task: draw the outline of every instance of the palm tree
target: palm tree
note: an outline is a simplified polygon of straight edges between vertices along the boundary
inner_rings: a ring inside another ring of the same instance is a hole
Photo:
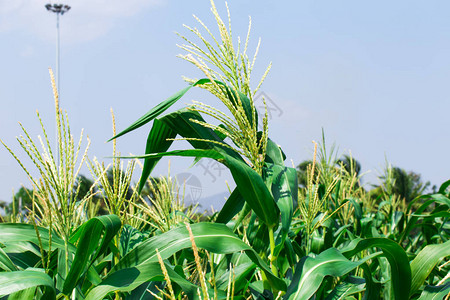
[[[94,187],[94,180],[91,179],[81,174],[77,177],[77,181],[74,187],[74,191],[75,193],[78,189],[78,193],[76,197],[76,201],[80,201],[90,196],[89,201],[95,205],[96,209],[96,213],[100,215],[104,215],[108,213],[107,212],[103,198],[100,194],[96,185]]]
[[[306,160],[302,162],[297,166],[297,171],[298,183],[299,187],[304,188],[306,188],[307,184],[307,174],[308,166],[312,165],[313,162],[310,160]]]
[[[405,170],[398,167],[395,167],[392,169],[394,181],[393,189],[393,193],[398,195],[403,198],[404,198],[407,203],[411,201],[417,197],[423,194],[426,189],[430,186],[430,182],[428,181],[424,183],[421,179],[421,175],[412,171],[406,172]]]
[[[383,194],[390,196],[396,196],[408,203],[417,197],[425,193],[425,192],[430,185],[430,181],[422,182],[421,175],[412,171],[407,172],[407,171],[399,167],[392,167],[389,163],[385,170],[385,175],[378,177],[381,181],[381,186],[374,186],[375,188],[372,194],[377,197],[379,197]]]
[[[347,171],[347,173],[352,175],[355,174],[357,178],[358,177],[361,171],[361,165],[355,158],[347,154],[342,156],[336,163]]]
[[[26,214],[27,212],[32,210],[33,194],[33,190],[23,186],[14,194],[13,199],[13,201],[9,203],[8,204],[4,203],[3,207],[7,215],[22,213],[22,214]]]

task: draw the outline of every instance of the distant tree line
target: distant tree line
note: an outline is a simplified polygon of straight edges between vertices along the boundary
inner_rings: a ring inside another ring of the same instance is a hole
[[[384,170],[384,174],[379,176],[379,184],[371,184],[370,195],[374,198],[380,198],[382,194],[387,192],[391,195],[394,195],[408,203],[417,197],[425,193],[430,188],[431,184],[429,181],[424,182],[422,179],[420,174],[412,171],[407,171],[401,167],[387,165]],[[349,155],[344,155],[340,158],[331,163],[331,166],[326,167],[340,169],[350,175],[354,176],[358,179],[354,187],[359,188],[361,184],[360,180],[361,170],[361,164],[354,158]],[[307,188],[308,175],[307,172],[314,162],[311,160],[304,160],[297,167],[298,180],[299,188]],[[325,162],[319,160],[316,164],[322,164]],[[436,193],[436,185],[431,188]]]

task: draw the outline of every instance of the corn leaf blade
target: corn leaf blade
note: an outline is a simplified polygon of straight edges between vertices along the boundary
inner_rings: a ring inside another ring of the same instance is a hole
[[[109,244],[120,229],[121,225],[121,222],[118,216],[112,215],[107,215],[93,218],[82,225],[75,233],[71,239],[77,241],[77,249],[69,272],[63,286],[63,292],[66,296],[71,292],[81,278],[81,275],[86,272],[91,262],[106,251]]]
[[[199,149],[193,149],[189,150],[178,150],[160,153],[129,157],[127,158],[156,158],[166,156],[202,157],[206,157],[215,159],[224,164],[229,168],[239,190],[239,191],[246,201],[264,223],[268,226],[274,226],[278,225],[280,212],[272,196],[261,177],[250,167],[244,162],[234,158],[228,155],[219,149],[211,149],[207,150]]]
[[[418,254],[413,260],[410,265],[411,266],[412,278],[411,290],[410,292],[411,296],[423,285],[426,279],[429,275],[433,269],[442,258],[450,256],[450,241],[446,241],[448,242],[442,244],[428,245],[418,253]]]
[[[286,288],[284,281],[278,278],[271,272],[269,267],[250,246],[246,244],[227,227],[223,224],[202,222],[204,223],[191,224],[191,227],[197,247],[204,249],[213,253],[226,254],[244,251],[251,260],[264,272],[271,283],[280,290],[285,290]],[[156,249],[158,249],[162,258],[165,259],[171,256],[181,250],[192,246],[189,234],[186,228],[180,227],[171,230],[165,233],[151,238],[139,245],[131,251],[123,258],[119,262],[111,271],[112,273],[122,269],[153,263],[158,261]]]
[[[44,287],[45,291],[43,299],[55,299],[55,294],[56,294],[53,281],[49,275],[45,274],[43,270],[22,270],[24,271],[4,272],[0,273],[0,297],[35,287]]]
[[[390,272],[395,300],[409,299],[409,292],[411,288],[411,270],[408,257],[402,247],[395,242],[386,238],[371,238],[363,239],[359,238],[354,240],[353,240],[343,249],[340,251],[348,258],[362,251],[373,247],[380,248],[383,252],[383,256],[387,257],[390,267]]]
[[[286,294],[283,299],[287,299],[291,300],[298,299],[308,299],[314,295],[321,285],[323,280],[327,276],[339,277],[348,273],[364,263],[368,260],[380,254],[370,255],[358,261],[350,261],[340,252],[334,248],[329,248],[318,255],[315,258],[307,256],[300,261],[295,268],[294,278],[289,286]]]
[[[125,292],[130,292],[146,282],[153,281],[164,281],[164,275],[162,271],[159,262],[150,263],[139,265],[129,268],[121,269],[108,275],[102,282],[91,290],[86,296],[85,300],[91,300],[102,299],[109,294],[116,291]],[[165,264],[170,280],[181,288],[190,299],[197,299],[197,286],[184,279],[174,271],[167,265]]]

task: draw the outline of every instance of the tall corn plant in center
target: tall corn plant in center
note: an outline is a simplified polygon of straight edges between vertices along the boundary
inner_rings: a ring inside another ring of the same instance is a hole
[[[127,128],[112,138],[111,141],[152,121],[154,122],[147,138],[145,155],[137,157],[145,159],[139,190],[141,190],[154,167],[162,156],[176,156],[195,157],[196,161],[202,158],[214,159],[228,167],[236,183],[236,187],[216,219],[217,223],[227,223],[241,211],[235,229],[252,210],[251,221],[256,231],[265,232],[270,247],[259,251],[263,258],[269,258],[272,272],[277,275],[276,257],[283,247],[289,230],[297,188],[295,169],[284,167],[285,156],[280,147],[268,138],[267,108],[262,118],[260,130],[258,126],[258,113],[255,107],[254,96],[270,70],[270,64],[255,89],[251,88],[250,81],[260,43],[260,41],[251,60],[247,54],[251,24],[251,19],[247,36],[243,43],[239,37],[237,43],[233,41],[228,7],[228,26],[221,18],[213,1],[211,1],[211,9],[218,25],[219,38],[199,19],[195,17],[212,43],[196,27],[184,26],[198,39],[198,43],[180,35],[186,44],[178,46],[188,53],[179,56],[195,66],[204,74],[205,78],[199,79],[186,79],[188,86],[156,106]],[[160,116],[193,87],[199,87],[206,90],[216,97],[226,108],[227,112],[222,111],[210,105],[195,100],[191,106]],[[188,141],[195,149],[168,151],[172,143],[179,139]],[[213,118],[217,123],[205,122],[204,115]],[[281,230],[276,231],[280,223],[281,216]]]

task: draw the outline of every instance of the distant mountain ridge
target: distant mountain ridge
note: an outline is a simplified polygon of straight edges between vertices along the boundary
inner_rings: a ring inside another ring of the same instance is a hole
[[[206,197],[201,198],[197,201],[199,205],[199,212],[206,210],[206,211],[211,212],[211,207],[216,211],[220,210],[222,208],[230,194],[227,190],[223,192],[219,193]],[[191,202],[186,202],[187,205],[192,204],[193,204],[192,200]]]

